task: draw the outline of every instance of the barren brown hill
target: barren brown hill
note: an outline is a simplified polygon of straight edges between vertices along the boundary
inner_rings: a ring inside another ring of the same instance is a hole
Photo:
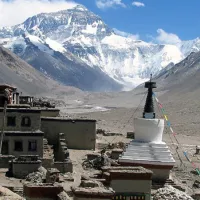
[[[58,83],[50,78],[45,76],[24,61],[18,57],[13,53],[1,46],[0,47],[0,83],[6,83],[15,86],[19,89],[19,91],[27,94],[36,95],[44,94],[47,95],[51,95],[55,93],[72,93],[80,91],[76,88],[64,86]]]

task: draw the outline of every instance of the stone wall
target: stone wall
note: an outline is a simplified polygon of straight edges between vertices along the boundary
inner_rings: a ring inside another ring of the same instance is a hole
[[[136,196],[145,197],[146,200],[150,200],[151,199],[151,195],[152,175],[152,171],[146,169],[141,167],[107,167],[103,168],[103,172],[104,170],[103,178],[105,178],[107,183],[116,193],[116,195],[118,195],[122,194],[128,196]]]
[[[59,133],[58,144],[57,146],[56,144],[56,148],[54,152],[55,152],[55,160],[58,161],[64,161],[65,159],[69,159],[69,152],[67,146],[66,140],[64,134],[65,133]]]
[[[96,135],[96,121],[94,120],[71,119],[57,118],[46,118],[42,117],[41,120],[41,129],[45,134],[45,138],[47,138],[50,145],[57,145],[59,136],[58,137],[59,133],[64,133],[64,138],[66,139],[68,148],[77,149],[81,149],[86,150],[91,149],[95,149]]]
[[[5,131],[31,131],[40,130],[41,122],[40,115],[41,111],[37,109],[32,109],[22,108],[16,109],[12,108],[8,108],[7,111],[5,125]],[[30,117],[31,121],[31,123],[30,127],[25,127],[21,126],[22,118],[24,117]],[[7,118],[9,117],[16,117],[16,125],[14,126],[7,126]],[[0,127],[2,127],[3,109],[0,109]]]
[[[63,187],[58,185],[48,184],[44,184],[39,186],[31,184],[25,184],[24,187],[24,195],[27,200],[57,200],[58,197],[57,197],[59,193],[63,192]]]
[[[58,169],[59,169],[60,172],[64,173],[69,172],[73,172],[73,166],[71,161],[69,157],[69,153],[66,142],[65,137],[63,133],[60,133],[59,136],[58,140],[58,144],[56,145],[55,146],[54,154],[55,158],[54,167]]]
[[[44,109],[46,108],[41,108],[41,117],[58,117],[59,115],[60,111],[61,110],[52,108],[48,108]]]
[[[54,167],[58,169],[61,173],[71,172],[72,174],[73,170],[73,165],[70,159],[68,160],[67,160],[59,162],[54,162]]]
[[[45,137],[43,140],[43,151],[42,166],[45,168],[52,168],[54,164],[54,155],[53,148],[52,146],[48,144],[48,141]]]
[[[38,168],[42,166],[42,164],[41,160],[36,160],[39,158],[37,157],[36,156],[34,160],[34,157],[28,156],[26,157],[28,158],[24,157],[24,161],[20,158],[16,159],[11,162],[11,169],[13,177],[22,179],[23,178],[24,178],[30,173],[34,172],[38,170]]]

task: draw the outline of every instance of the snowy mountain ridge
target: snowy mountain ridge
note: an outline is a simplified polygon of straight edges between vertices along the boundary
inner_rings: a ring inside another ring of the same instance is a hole
[[[14,52],[13,45],[20,44],[23,50],[17,54],[23,58],[23,54],[26,48],[26,44],[24,43],[22,38],[30,39],[28,40],[42,51],[52,55],[55,51],[69,57],[73,60],[77,59],[94,69],[97,69],[104,73],[116,82],[123,85],[125,89],[130,89],[147,80],[151,73],[155,74],[173,62],[175,64],[179,62],[192,52],[196,52],[200,50],[200,39],[185,41],[178,45],[162,45],[149,43],[142,41],[124,37],[118,35],[109,27],[103,22],[101,18],[90,11],[82,5],[79,5],[73,8],[53,13],[44,13],[28,18],[24,23],[11,27],[6,27],[0,28],[0,41],[5,47],[10,49]]]

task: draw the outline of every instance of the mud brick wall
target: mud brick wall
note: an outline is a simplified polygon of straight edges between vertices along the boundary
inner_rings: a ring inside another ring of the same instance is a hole
[[[16,161],[18,162],[13,162],[12,164],[12,168],[13,176],[16,178],[20,178],[20,179],[24,178],[30,173],[34,172],[38,170],[38,168],[42,166],[41,161],[29,162],[20,162]]]
[[[88,150],[95,149],[96,135],[96,120],[91,120],[73,119],[53,118],[46,118],[42,117],[41,120],[41,129],[45,134],[45,138],[47,138],[50,145],[57,145],[58,143],[59,137],[59,133],[64,133],[64,137],[67,143],[67,147],[73,149],[77,149]]]
[[[58,109],[48,108],[46,109],[42,108],[41,111],[41,117],[58,117],[60,112],[60,110]]]

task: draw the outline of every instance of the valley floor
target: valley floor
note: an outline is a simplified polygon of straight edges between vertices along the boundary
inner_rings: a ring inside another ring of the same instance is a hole
[[[173,178],[180,184],[187,189],[186,191],[191,195],[194,191],[193,184],[195,180],[200,180],[199,176],[194,173],[194,168],[184,155],[182,151],[186,151],[190,159],[200,167],[200,155],[195,155],[196,145],[200,146],[200,107],[197,100],[195,101],[181,101],[181,100],[176,103],[170,99],[163,99],[163,105],[174,130],[177,134],[176,136],[179,142],[178,146],[174,137],[171,133],[168,127],[166,126],[164,133],[163,139],[168,145],[176,161],[176,164],[172,172]],[[143,107],[135,108],[126,108],[129,106],[125,107],[112,108],[106,111],[102,112],[97,112],[77,113],[73,114],[68,111],[68,116],[73,117],[77,117],[95,119],[97,120],[97,129],[102,129],[107,132],[118,133],[122,133],[124,136],[107,136],[97,135],[97,143],[104,144],[121,142],[129,142],[130,140],[126,138],[126,133],[129,132],[134,131],[133,123],[134,117],[141,117],[143,111]],[[81,152],[72,150],[73,153],[72,160],[75,159],[74,162],[78,162],[78,156]],[[155,107],[158,118],[162,117],[156,105]],[[78,170],[80,173],[80,166],[77,165],[77,168],[75,166],[75,171]]]

